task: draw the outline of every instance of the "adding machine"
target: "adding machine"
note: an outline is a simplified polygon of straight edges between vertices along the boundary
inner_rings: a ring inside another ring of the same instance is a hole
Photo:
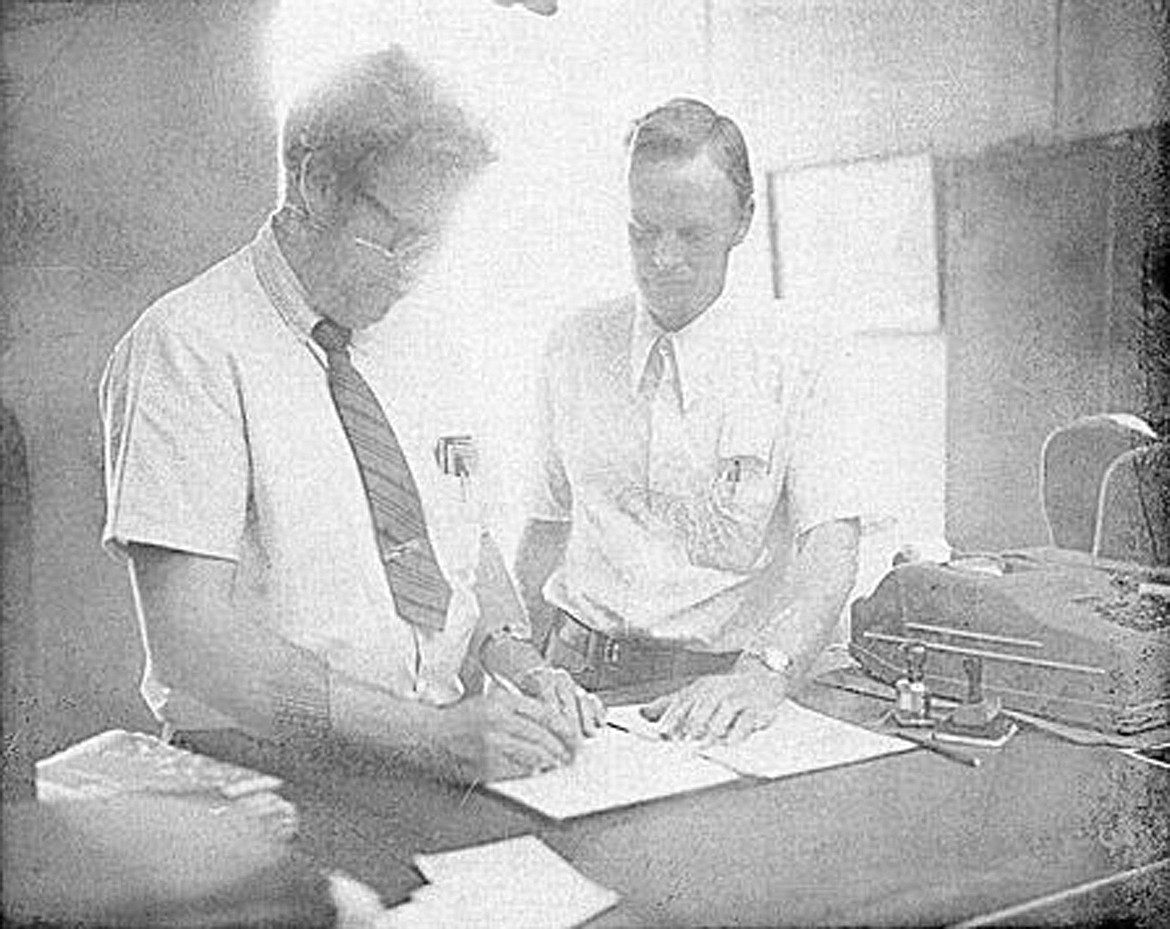
[[[872,594],[853,603],[850,651],[870,675],[891,685],[906,675],[908,650],[923,645],[928,653],[922,672],[930,693],[961,702],[968,697],[973,667],[977,666],[982,690],[1007,709],[1103,731],[1130,734],[1170,723],[1170,570],[1100,560],[1060,550],[1040,549],[954,559],[948,563],[914,562],[897,566],[880,582]]]

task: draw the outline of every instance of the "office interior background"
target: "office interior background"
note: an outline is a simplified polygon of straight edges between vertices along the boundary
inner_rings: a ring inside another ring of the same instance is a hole
[[[894,548],[911,542],[993,552],[1047,541],[1037,489],[1040,445],[1049,430],[1087,412],[1128,411],[1167,421],[1143,351],[1141,268],[1152,247],[1165,246],[1168,5],[1160,0],[566,0],[549,20],[481,2],[253,0],[5,3],[3,26],[3,245],[0,269],[0,390],[23,435],[27,482],[5,483],[5,730],[37,757],[106,727],[152,728],[137,691],[142,653],[125,569],[99,550],[104,498],[96,386],[111,346],[150,301],[248,240],[277,199],[275,116],[286,95],[339,55],[397,40],[434,65],[494,130],[503,157],[470,199],[432,281],[396,313],[403,335],[443,368],[452,429],[470,423],[483,450],[492,521],[507,549],[515,543],[534,365],[545,333],[566,310],[628,289],[621,142],[630,119],[672,95],[698,95],[739,120],[753,153],[758,200],[754,231],[733,259],[734,286],[793,318],[828,324],[857,341],[860,363],[847,374],[859,400],[840,425],[858,440],[872,509],[859,593],[878,580]]]

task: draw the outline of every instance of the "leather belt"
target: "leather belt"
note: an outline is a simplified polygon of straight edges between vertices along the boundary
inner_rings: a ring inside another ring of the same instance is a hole
[[[603,686],[619,686],[629,683],[645,683],[670,679],[682,679],[729,672],[739,657],[739,652],[702,652],[666,642],[640,638],[615,637],[593,629],[562,610],[560,626],[553,638],[557,644],[572,651],[580,661],[578,671],[606,680]]]

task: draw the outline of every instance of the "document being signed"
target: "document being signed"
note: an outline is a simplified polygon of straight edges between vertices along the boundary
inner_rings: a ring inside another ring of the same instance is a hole
[[[525,778],[495,782],[487,786],[494,791],[512,798],[554,819],[565,819],[704,788],[737,779],[735,771],[699,757],[688,745],[654,740],[606,726],[584,743],[572,765]]]
[[[514,799],[554,819],[565,819],[725,783],[741,775],[773,779],[857,762],[916,748],[911,742],[867,730],[788,701],[773,724],[735,745],[665,741],[636,705],[609,709],[606,728],[585,743],[573,765],[530,777],[489,784],[490,789]]]

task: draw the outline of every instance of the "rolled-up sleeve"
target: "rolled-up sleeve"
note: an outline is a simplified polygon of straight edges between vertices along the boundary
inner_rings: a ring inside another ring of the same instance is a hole
[[[825,352],[817,359],[807,385],[797,425],[788,477],[796,532],[801,534],[822,523],[840,519],[861,518],[864,504],[857,470],[860,457],[855,447],[859,432],[853,422],[859,414],[858,399],[851,390],[849,373],[857,358],[852,345],[847,342],[833,350]]]
[[[565,385],[558,385],[552,375],[559,343],[551,341],[542,358],[535,387],[535,416],[532,458],[525,481],[524,509],[526,518],[567,523],[571,518],[572,493],[558,441],[557,430],[558,408],[563,402],[558,393]]]
[[[100,391],[100,407],[103,424],[107,505],[102,544],[112,555],[124,555],[126,544],[134,542],[233,560],[238,558],[248,499],[248,453],[238,385],[229,353],[204,332],[174,324],[174,318],[145,318],[116,346],[103,375]]]

